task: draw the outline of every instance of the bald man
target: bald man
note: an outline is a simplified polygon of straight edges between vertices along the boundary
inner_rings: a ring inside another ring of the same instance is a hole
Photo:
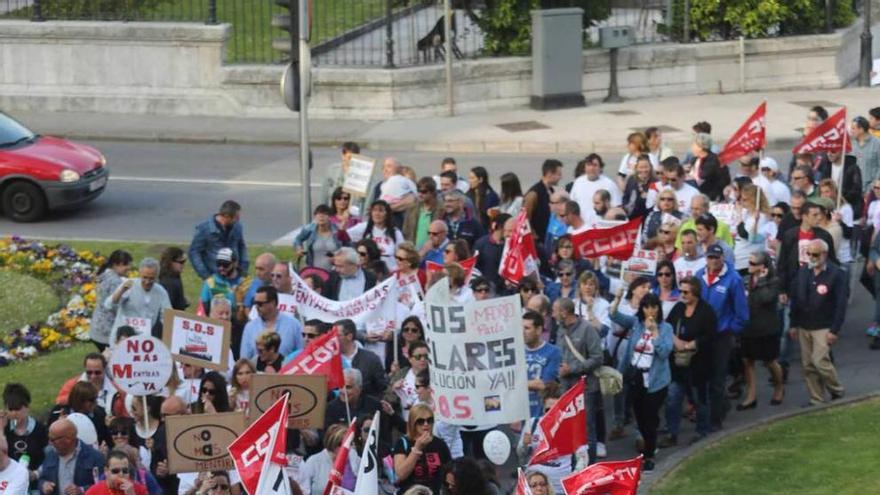
[[[253,304],[253,299],[257,289],[262,286],[266,286],[271,285],[272,281],[271,274],[274,267],[277,261],[275,255],[269,252],[265,252],[256,257],[254,264],[255,270],[253,282],[250,286],[244,300],[245,307],[249,310]]]
[[[425,268],[427,260],[440,264],[444,264],[443,257],[444,250],[449,243],[448,234],[448,228],[446,223],[442,220],[436,220],[429,223],[428,235],[428,239],[422,247],[420,253],[422,260],[421,268]]]
[[[0,493],[19,494],[24,494],[28,492],[29,478],[29,474],[27,466],[20,464],[8,456],[8,443],[4,435],[2,430],[0,430]]]
[[[104,459],[100,452],[77,439],[77,430],[75,425],[67,419],[59,419],[49,426],[48,438],[50,445],[46,452],[46,457],[42,465],[38,482],[38,488],[43,495],[81,495],[94,484],[93,470],[103,471]]]

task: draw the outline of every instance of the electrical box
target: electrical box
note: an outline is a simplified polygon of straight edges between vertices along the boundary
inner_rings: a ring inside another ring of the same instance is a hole
[[[613,26],[609,27],[601,27],[599,30],[601,47],[606,49],[615,48],[619,48],[629,46],[634,43],[633,34],[633,28],[630,26]]]

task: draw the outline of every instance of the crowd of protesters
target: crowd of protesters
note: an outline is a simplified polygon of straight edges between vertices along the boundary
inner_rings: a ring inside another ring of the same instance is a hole
[[[577,468],[607,457],[606,442],[630,437],[649,472],[662,448],[702,439],[722,429],[729,413],[760,407],[755,364],[766,366],[773,386],[770,407],[784,402],[791,360],[797,347],[810,406],[845,396],[831,354],[845,321],[851,278],[859,277],[873,294],[880,283],[880,157],[880,109],[872,109],[869,120],[858,116],[849,123],[853,154],[798,154],[783,167],[772,156],[745,156],[733,163],[720,163],[708,122],[694,124],[692,145],[679,157],[665,145],[657,127],[630,134],[618,170],[606,171],[602,157],[593,153],[574,165],[574,181],[564,184],[564,163],[547,158],[537,182],[525,188],[515,174],[503,173],[496,192],[484,167],[460,170],[454,158],[443,159],[437,176],[416,177],[412,169],[389,157],[382,162],[382,177],[363,199],[342,188],[351,156],[361,151],[355,142],[343,145],[341,162],[326,177],[326,203],[314,208],[313,221],[297,232],[291,261],[263,252],[250,261],[238,203],[226,200],[216,214],[197,225],[189,251],[169,247],[159,259],[135,260],[124,250],[111,253],[101,270],[90,334],[98,350],[84,357],[82,373],[62,384],[46,423],[30,414],[31,394],[22,384],[5,383],[0,419],[0,494],[214,494],[242,492],[236,472],[169,473],[165,426],[166,416],[248,410],[251,377],[260,373],[277,373],[312,341],[336,327],[345,369],[345,389],[328,397],[324,428],[288,431],[288,454],[302,458],[292,484],[295,493],[322,494],[351,417],[358,425],[341,486],[352,490],[360,452],[376,411],[381,412],[379,457],[389,459],[382,486],[388,493],[500,494],[496,468],[486,460],[482,439],[498,427],[516,439],[514,449],[524,465],[542,438],[536,421],[584,376],[589,444],[580,452],[530,467],[525,477],[535,495],[562,493],[560,480]],[[516,294],[521,298],[531,420],[511,425],[450,425],[434,417],[426,326],[415,304],[434,283],[447,283],[458,303]],[[232,323],[232,360],[224,373],[178,363],[162,395],[126,398],[107,375],[107,359],[116,342],[138,333],[161,334],[163,309],[197,310]],[[318,293],[337,302],[353,299],[390,277],[411,277],[419,287],[399,297],[411,312],[395,330],[367,334],[352,321],[302,320],[279,308],[279,295],[292,292],[292,268]],[[578,254],[577,233],[641,219],[636,249],[657,253],[650,273],[611,257],[585,258]],[[515,282],[502,278],[500,264],[520,211],[524,210],[540,257],[538,270]],[[603,365],[617,368],[623,377],[622,392],[604,398],[595,372]],[[203,282],[200,294],[185,294],[180,276],[188,261]],[[880,349],[880,302],[868,332],[871,349]],[[805,133],[829,117],[824,108],[810,109]],[[682,439],[682,418],[695,422],[693,437]],[[472,274],[461,263],[476,256]],[[428,262],[442,265],[443,271],[426,271]],[[138,277],[126,278],[136,262]]]

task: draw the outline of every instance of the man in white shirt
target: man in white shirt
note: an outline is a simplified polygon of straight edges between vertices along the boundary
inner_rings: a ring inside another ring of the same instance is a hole
[[[677,158],[671,157],[663,162],[663,174],[665,181],[665,186],[661,189],[672,189],[675,193],[678,206],[678,210],[682,212],[686,215],[691,215],[691,206],[692,199],[700,194],[699,190],[686,182],[685,181],[685,171]]]
[[[775,159],[768,157],[764,157],[760,162],[761,175],[754,182],[761,187],[762,192],[766,195],[769,205],[774,205],[780,202],[784,202],[789,205],[791,201],[791,192],[787,184],[779,179],[778,164]]]
[[[12,459],[8,455],[8,443],[3,433],[3,429],[0,427],[0,495],[16,495],[28,493],[29,477],[29,473],[26,467]]]
[[[452,157],[445,157],[441,164],[441,174],[444,172],[452,172],[456,174],[456,180],[453,185],[457,189],[464,193],[467,193],[469,189],[469,185],[466,179],[462,178],[458,173],[456,160]],[[433,177],[438,186],[441,182],[441,176],[439,175]]]
[[[674,265],[676,276],[679,282],[685,278],[692,276],[698,271],[706,265],[705,257],[700,254],[698,248],[698,240],[695,230],[688,229],[681,232],[681,242],[680,255],[674,260]]]
[[[578,203],[582,212],[588,212],[593,210],[593,197],[596,191],[605,189],[611,195],[611,206],[619,206],[622,201],[622,194],[615,181],[608,177],[603,175],[604,164],[598,155],[592,155],[585,160],[584,169],[585,173],[575,180],[570,193],[571,199]]]

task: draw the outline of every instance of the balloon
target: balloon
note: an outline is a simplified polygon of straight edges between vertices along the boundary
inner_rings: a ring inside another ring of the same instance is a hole
[[[66,419],[70,420],[76,427],[77,431],[77,438],[87,445],[93,445],[97,443],[98,439],[95,427],[90,418],[82,413],[73,413],[68,415]]]
[[[511,444],[509,439],[506,434],[497,430],[492,430],[484,437],[483,446],[484,451],[488,459],[493,463],[500,466],[504,464],[509,457],[511,450]]]

